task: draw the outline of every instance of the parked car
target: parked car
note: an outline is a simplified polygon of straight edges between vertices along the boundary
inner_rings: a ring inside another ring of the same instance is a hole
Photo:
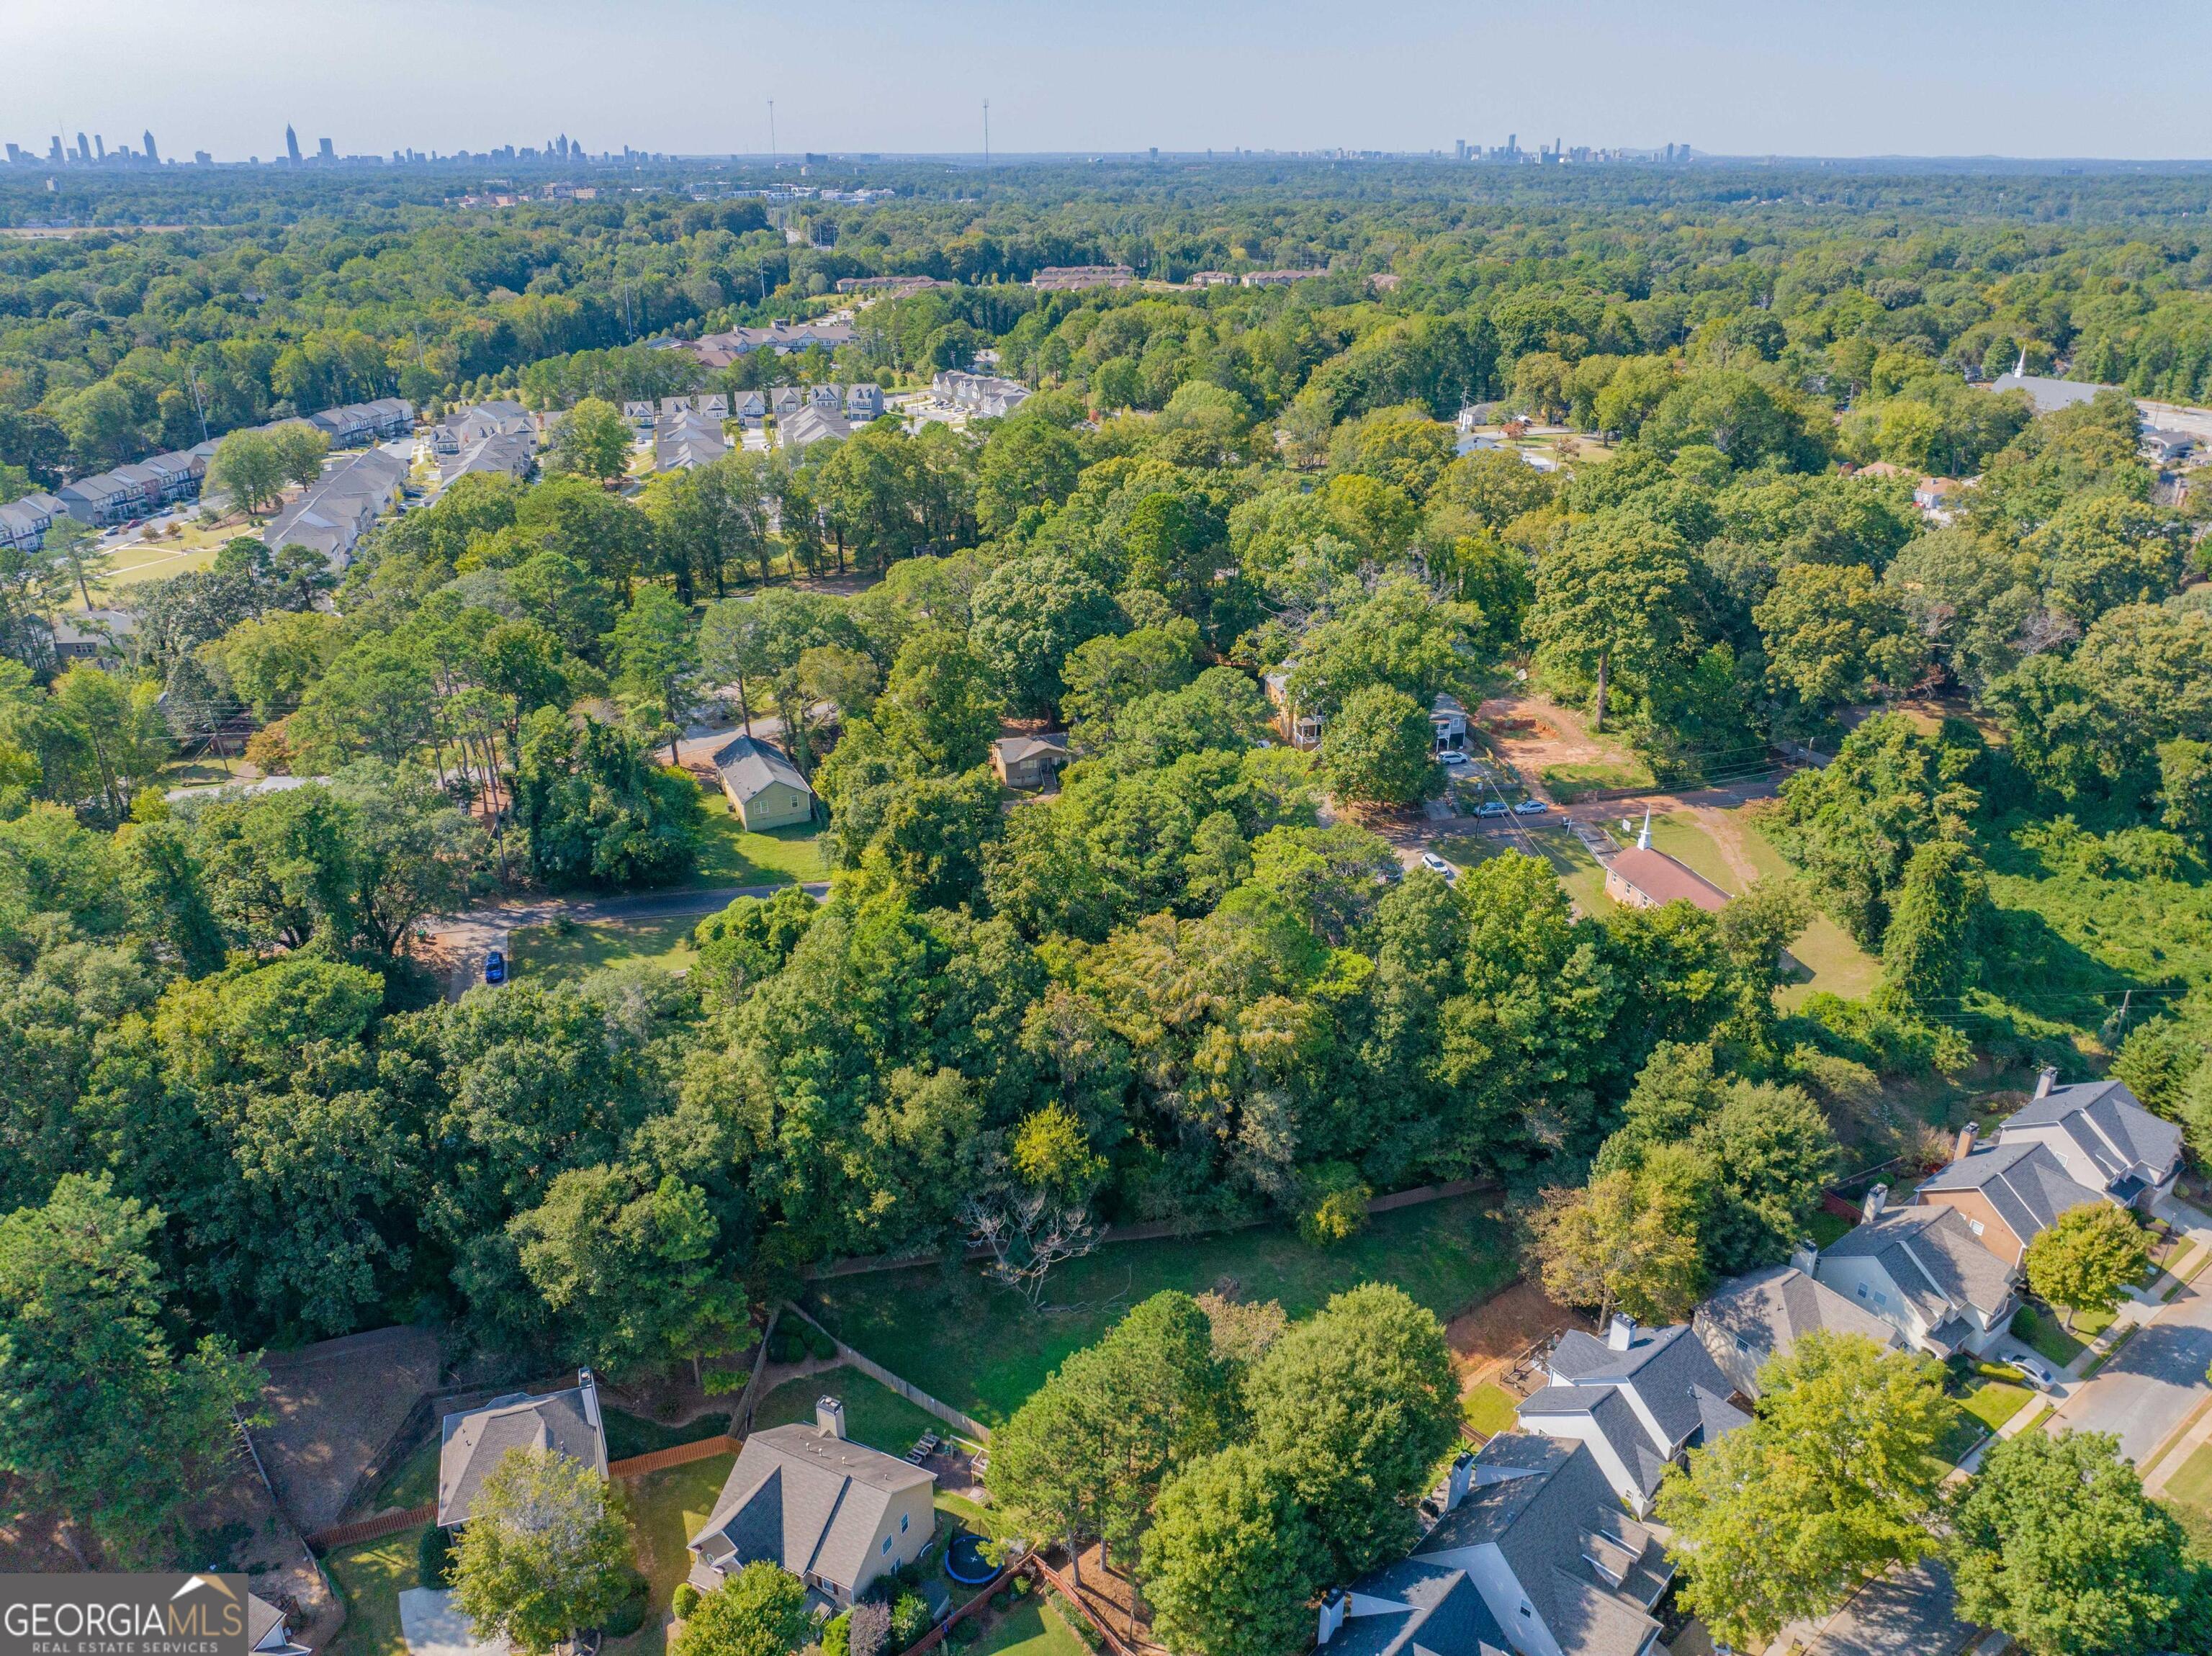
[[[1510,814],[1510,809],[1502,800],[1490,799],[1480,804],[1475,813],[1478,817],[1484,818],[1503,817]]]
[[[1529,816],[1543,814],[1549,809],[1547,802],[1532,798],[1522,800],[1513,807],[1514,812],[1518,815]]]
[[[498,985],[506,981],[507,974],[507,963],[502,951],[494,948],[487,953],[484,968],[484,981],[489,985]]]
[[[1464,765],[1468,762],[1468,755],[1462,751],[1447,749],[1437,754],[1438,761],[1447,766]]]
[[[1444,858],[1434,852],[1424,852],[1420,859],[1422,867],[1444,878],[1448,883],[1455,881],[1458,870]]]
[[[2031,1382],[2039,1388],[2047,1391],[2055,1389],[2058,1383],[2055,1373],[2048,1364],[2036,1357],[2021,1356],[2011,1360],[2027,1377]]]

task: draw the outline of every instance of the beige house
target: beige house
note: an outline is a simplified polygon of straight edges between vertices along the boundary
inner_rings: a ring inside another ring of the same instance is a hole
[[[1037,736],[1023,735],[1003,737],[991,744],[991,767],[1003,784],[1015,788],[1040,788],[1047,785],[1069,760],[1066,735],[1055,732]]]
[[[803,775],[779,749],[753,737],[739,736],[716,751],[713,760],[726,795],[747,830],[754,832],[808,822],[812,820],[815,796]]]
[[[705,1525],[688,1543],[693,1561],[689,1580],[702,1592],[716,1591],[749,1563],[766,1560],[802,1578],[811,1590],[835,1606],[850,1606],[880,1576],[914,1561],[931,1542],[934,1526],[934,1474],[847,1438],[842,1403],[832,1396],[818,1400],[815,1422],[756,1431],[748,1436]]]

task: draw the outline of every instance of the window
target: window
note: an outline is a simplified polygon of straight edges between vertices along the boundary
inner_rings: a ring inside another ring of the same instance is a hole
[[[1971,1233],[1975,1236],[1978,1237],[1984,1234],[1985,1227],[1983,1222],[1978,1219],[1969,1219],[1968,1224]]]
[[[1862,1300],[1867,1299],[1869,1292],[1867,1286],[1863,1283],[1856,1286],[1856,1292],[1858,1298]]]
[[[1752,1344],[1745,1336],[1739,1334],[1735,1337],[1735,1347],[1740,1353],[1750,1353]]]
[[[1886,1295],[1877,1289],[1872,1295],[1873,1304],[1878,1308],[1886,1308],[1887,1301]]]
[[[910,1514],[902,1513],[900,1521],[900,1533],[906,1533],[910,1522]]]
[[[881,1548],[882,1554],[888,1556],[892,1547],[892,1538],[887,1535],[884,1538]]]

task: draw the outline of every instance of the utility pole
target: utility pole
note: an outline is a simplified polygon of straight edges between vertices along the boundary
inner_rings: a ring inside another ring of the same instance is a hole
[[[983,163],[987,170],[989,164],[990,155],[989,125],[988,116],[990,103],[987,97],[982,102],[983,131]]]
[[[770,143],[769,152],[772,164],[775,157],[777,149],[775,120],[775,100],[771,98],[768,102],[769,117],[770,128]]]

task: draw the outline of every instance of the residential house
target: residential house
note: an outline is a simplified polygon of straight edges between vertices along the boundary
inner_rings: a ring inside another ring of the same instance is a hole
[[[1073,291],[1101,287],[1126,288],[1136,279],[1133,268],[1124,264],[1054,267],[1042,267],[1033,275],[1030,285],[1036,289],[1048,291]]]
[[[349,462],[325,473],[317,484],[264,525],[258,537],[273,550],[291,544],[305,545],[323,555],[334,570],[343,570],[352,560],[353,549],[378,519],[395,507],[404,492],[409,462],[380,448],[372,448]]]
[[[1286,670],[1264,675],[1262,682],[1266,696],[1276,710],[1278,728],[1287,743],[1295,749],[1310,749],[1318,747],[1326,720],[1316,712],[1305,712],[1294,707],[1287,685],[1289,673]]]
[[[97,474],[67,483],[57,493],[69,515],[100,529],[112,527],[143,514],[147,506],[143,488],[110,472]]]
[[[2191,433],[2147,428],[2140,433],[2140,446],[2144,457],[2162,466],[2172,465],[2185,458],[2199,446],[2200,439]]]
[[[255,1656],[309,1656],[309,1648],[292,1637],[283,1610],[258,1595],[249,1592],[246,1610],[246,1634],[248,1649]]]
[[[578,1386],[542,1396],[518,1392],[499,1397],[480,1408],[443,1416],[434,1522],[444,1528],[466,1522],[483,1481],[512,1448],[550,1450],[589,1465],[604,1479],[609,1471],[605,1429],[595,1378],[589,1369],[580,1370]]]
[[[319,411],[305,417],[305,423],[325,435],[334,450],[359,446],[370,441],[374,434],[374,422],[360,404]]]
[[[693,399],[696,410],[702,416],[719,423],[730,419],[730,399],[725,393],[701,393]]]
[[[671,396],[661,397],[659,406],[659,421],[664,423],[696,411],[694,399],[688,396]]]
[[[641,437],[652,429],[655,422],[654,405],[650,401],[627,401],[622,405],[623,416],[633,427]]]
[[[846,1608],[859,1600],[878,1578],[914,1562],[928,1544],[934,1532],[934,1476],[921,1467],[852,1441],[846,1435],[843,1405],[827,1396],[817,1402],[816,1422],[772,1428],[749,1434],[704,1526],[687,1543],[694,1560],[689,1580],[702,1592],[716,1591],[749,1563],[769,1561],[799,1576],[829,1604]]]
[[[817,345],[830,352],[854,342],[857,333],[849,323],[836,321],[793,321],[777,319],[762,327],[740,327],[719,334],[704,336],[687,343],[679,341],[674,348],[685,351],[709,367],[728,367],[739,356],[764,349],[781,355],[793,355]]]
[[[850,434],[851,426],[840,413],[809,404],[786,418],[780,417],[776,434],[778,446],[788,449],[801,449],[823,440],[840,440]]]
[[[142,462],[116,467],[111,476],[136,489],[146,512],[151,513],[161,510],[171,502],[169,472]]]
[[[806,388],[808,402],[814,408],[826,413],[839,413],[843,406],[843,395],[840,386],[829,383],[819,383]]]
[[[534,431],[526,429],[484,437],[453,456],[440,460],[441,487],[449,485],[462,476],[477,474],[498,474],[526,480],[536,465],[537,440]]]
[[[1003,784],[1015,788],[1037,788],[1046,786],[1068,761],[1067,738],[1063,733],[1051,732],[1037,735],[1018,735],[1002,737],[992,743],[991,766]]]
[[[57,657],[65,662],[88,662],[108,665],[121,659],[127,642],[137,631],[137,617],[131,611],[105,607],[87,611],[65,611],[56,616],[52,624],[52,640]]]
[[[1029,389],[1018,381],[1000,377],[945,370],[933,376],[931,391],[936,401],[978,417],[1001,417],[1013,412],[1030,394]]]
[[[1675,858],[1650,847],[1648,822],[1636,845],[1616,852],[1606,867],[1605,892],[1613,901],[1627,907],[1654,908],[1670,901],[1684,901],[1708,912],[1718,913],[1729,903],[1729,895]]]
[[[1614,1315],[1603,1340],[1576,1329],[1561,1335],[1547,1362],[1547,1383],[1519,1404],[1518,1420],[1522,1430],[1581,1441],[1589,1449],[1615,1494],[1638,1516],[1646,1516],[1666,1467],[1750,1419],[1728,1400],[1735,1388],[1689,1325],[1644,1330],[1626,1316]]]
[[[1886,1186],[1875,1185],[1865,1196],[1862,1223],[1818,1255],[1814,1273],[1820,1283],[1896,1327],[1910,1345],[1945,1359],[1962,1350],[1979,1355],[2004,1331],[2016,1307],[2015,1269],[1972,1233],[1965,1216],[1951,1206],[1923,1203],[1890,1209]]]
[[[672,415],[664,414],[656,428],[654,442],[656,470],[695,470],[727,455],[731,447],[723,434],[720,422],[687,409]]]
[[[1208,288],[1236,285],[1237,279],[1234,273],[1217,270],[1203,270],[1190,274],[1184,285],[1194,288]]]
[[[840,294],[870,293],[889,297],[896,297],[948,284],[933,277],[906,276],[881,276],[839,278],[834,290]]]
[[[1440,693],[1434,699],[1430,717],[1437,754],[1463,752],[1466,749],[1468,724],[1467,713],[1462,704],[1450,695]]]
[[[1913,496],[1914,503],[1926,514],[1945,513],[1955,508],[1960,502],[1966,486],[1958,479],[1939,476],[1923,476],[1916,486]]]
[[[1660,1623],[1650,1613],[1670,1582],[1674,1568],[1650,1530],[1624,1513],[1605,1474],[1583,1443],[1505,1433],[1455,1465],[1439,1503],[1443,1513],[1404,1562],[1379,1568],[1323,1603],[1318,1644],[1332,1656],[1423,1653],[1427,1656],[1486,1656],[1494,1650],[1525,1656],[1646,1656],[1659,1649]],[[1473,1586],[1481,1610],[1461,1596],[1455,1574]]]
[[[882,416],[885,410],[884,397],[880,385],[871,382],[854,383],[845,389],[844,410],[846,416],[855,423],[865,423]]]
[[[434,452],[442,454],[455,454],[487,437],[535,429],[535,423],[529,411],[518,403],[496,398],[451,414],[431,430],[430,440]]]
[[[0,549],[26,551],[38,550],[43,544],[45,532],[52,519],[31,507],[25,500],[0,506]]]
[[[2027,1138],[1975,1147],[1975,1129],[1971,1125],[1960,1132],[1954,1160],[1917,1187],[1921,1201],[1955,1210],[1980,1243],[2011,1265],[2021,1265],[2029,1242],[2069,1210],[2103,1202],[2103,1192],[2076,1182],[2048,1144]]]
[[[409,436],[414,429],[416,412],[413,404],[404,398],[391,397],[374,401],[364,406],[377,435],[381,439],[394,440]]]
[[[781,750],[765,742],[748,736],[739,736],[716,750],[712,759],[726,795],[749,833],[811,822],[816,796],[803,775]]]
[[[2149,1112],[2124,1082],[2113,1079],[2060,1087],[2056,1084],[2056,1071],[2046,1069],[2040,1076],[2034,1098],[2002,1124],[1996,1138],[2000,1146],[2031,1141],[2048,1147],[2071,1178],[2120,1205],[2147,1211],[2172,1192],[2182,1163],[2181,1128]]]
[[[738,392],[732,402],[732,416],[748,429],[758,428],[766,419],[769,410],[768,398],[761,391],[755,390]]]
[[[2048,414],[2063,408],[2091,401],[2100,391],[2118,388],[2104,385],[2027,374],[2024,349],[2014,369],[1990,382],[1990,390],[1998,392],[2017,390],[2026,392],[2038,414]]]
[[[1695,1313],[1692,1325],[1737,1395],[1755,1399],[1759,1395],[1758,1373],[1772,1358],[1788,1355],[1804,1334],[1815,1330],[1865,1337],[1885,1347],[1902,1349],[1903,1338],[1894,1325],[1821,1283],[1812,1273],[1818,1260],[1808,1247],[1790,1264],[1768,1267],[1723,1282]]]
[[[809,404],[805,388],[794,385],[784,385],[774,388],[769,394],[770,409],[775,418],[780,421],[798,412]]]
[[[162,505],[197,500],[202,489],[208,460],[190,449],[154,455],[141,464],[160,477]]]
[[[1324,270],[1307,269],[1296,270],[1284,269],[1246,272],[1239,277],[1240,285],[1246,288],[1267,288],[1289,286],[1327,274]]]

